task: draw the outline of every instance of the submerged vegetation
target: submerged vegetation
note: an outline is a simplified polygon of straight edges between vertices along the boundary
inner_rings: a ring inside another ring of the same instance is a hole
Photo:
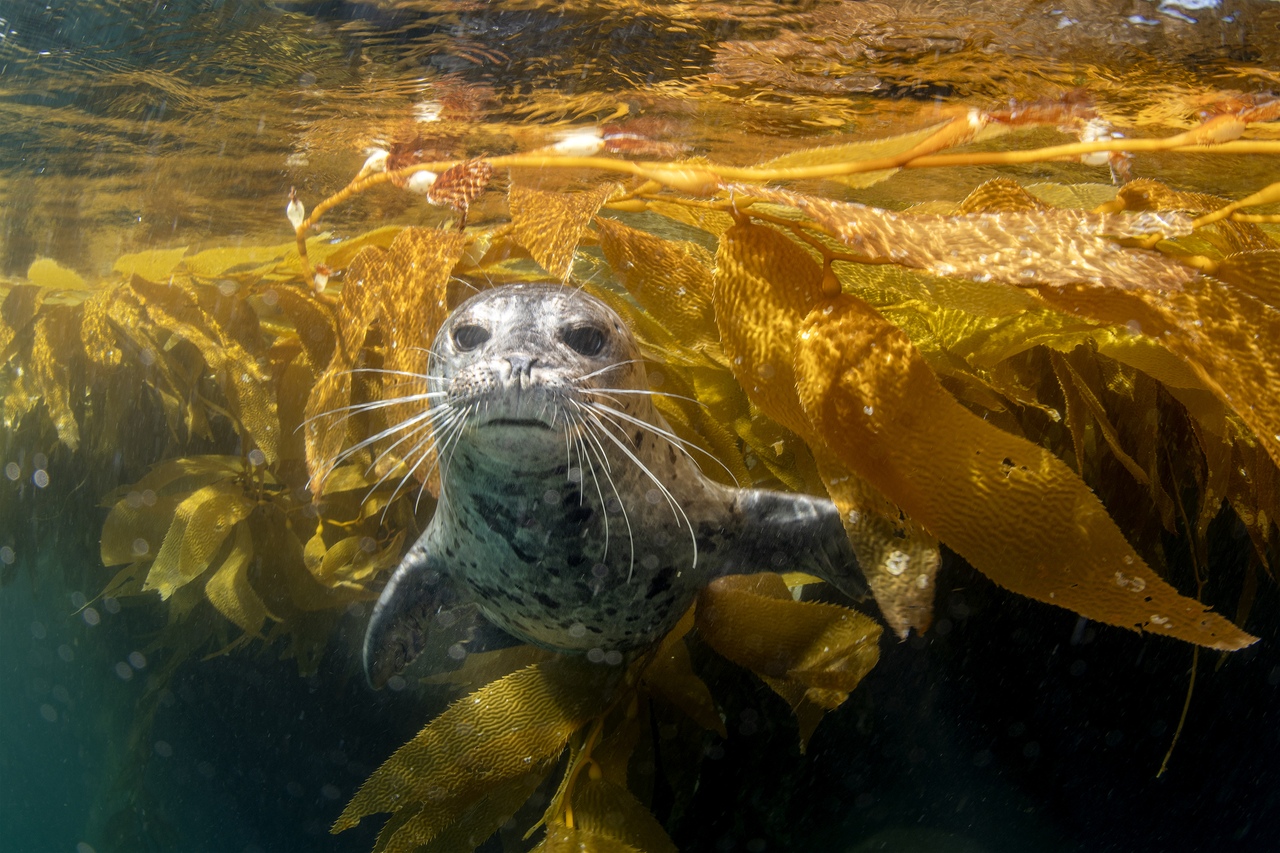
[[[1250,604],[1261,575],[1274,582],[1280,451],[1280,217],[1255,208],[1280,201],[1280,184],[1235,203],[1144,179],[1123,181],[1132,160],[1154,152],[1280,155],[1280,142],[1244,138],[1249,123],[1275,120],[1280,102],[1233,103],[1172,138],[1129,139],[1110,134],[1079,101],[970,112],[904,135],[792,153],[748,169],[677,158],[671,140],[580,129],[532,152],[469,159],[414,138],[377,151],[347,188],[311,206],[297,193],[286,202],[297,240],[269,247],[154,251],[119,258],[113,276],[93,284],[45,259],[5,286],[0,337],[7,363],[0,387],[5,428],[44,435],[44,454],[70,453],[108,511],[101,532],[103,597],[160,596],[171,620],[159,644],[210,655],[261,641],[313,670],[341,613],[373,597],[432,511],[437,490],[429,435],[404,431],[424,384],[426,346],[452,306],[478,287],[547,277],[584,286],[628,317],[646,353],[657,404],[680,436],[715,457],[707,476],[829,495],[838,504],[884,623],[899,637],[929,629],[944,545],[1004,588],[1104,623],[1228,651],[1250,645]],[[442,679],[470,691],[389,759],[353,798],[334,830],[391,811],[376,850],[469,850],[520,815],[509,845],[544,825],[537,849],[674,850],[638,795],[648,785],[630,759],[639,749],[664,749],[672,789],[689,793],[703,731],[725,731],[714,695],[689,664],[688,635],[759,676],[794,709],[803,741],[876,664],[879,623],[847,606],[792,597],[809,579],[780,573],[718,580],[661,646],[623,672],[522,648],[474,656]],[[929,199],[895,212],[841,200],[901,170],[1067,160],[1111,170],[1119,185],[983,181],[960,204]],[[1205,550],[1207,527],[1224,512],[1239,518],[1254,550],[1245,577],[1222,579],[1239,603],[1229,620],[1170,579],[1171,551],[1190,552],[1200,583],[1215,571]],[[446,219],[433,227],[383,226],[343,240],[318,231],[328,210],[384,185],[424,194]],[[1048,125],[1084,140],[1031,149],[1018,143]],[[645,746],[655,721],[680,719],[681,740]],[[146,476],[118,489],[110,472],[146,466]],[[150,448],[128,439],[139,430],[165,437]]]

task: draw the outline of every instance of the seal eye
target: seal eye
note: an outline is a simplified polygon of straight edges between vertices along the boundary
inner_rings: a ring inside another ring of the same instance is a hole
[[[485,343],[490,337],[489,331],[482,326],[471,324],[461,325],[454,329],[452,335],[455,346],[460,351],[470,351]]]
[[[561,338],[564,343],[579,354],[590,357],[598,355],[604,349],[605,341],[605,333],[597,327],[591,326],[580,326],[562,330]]]

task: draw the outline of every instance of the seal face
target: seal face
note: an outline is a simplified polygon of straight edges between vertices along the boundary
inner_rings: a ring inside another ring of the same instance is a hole
[[[427,633],[477,615],[517,639],[560,651],[626,655],[659,641],[687,609],[698,589],[720,574],[789,566],[828,577],[844,589],[858,588],[856,563],[833,504],[807,496],[725,487],[706,478],[654,406],[639,348],[622,319],[608,306],[586,293],[562,285],[524,284],[486,290],[461,304],[439,331],[432,346],[429,376],[441,480],[438,508],[425,533],[409,551],[376,605],[365,641],[365,668],[376,687],[421,650]],[[484,646],[474,625],[458,636]]]

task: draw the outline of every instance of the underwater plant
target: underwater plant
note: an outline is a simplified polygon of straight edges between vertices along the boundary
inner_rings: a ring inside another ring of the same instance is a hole
[[[549,277],[579,282],[628,318],[652,366],[655,402],[681,438],[706,450],[739,482],[823,493],[835,500],[884,622],[900,637],[929,629],[944,544],[1002,587],[1100,622],[1223,650],[1242,649],[1256,573],[1273,574],[1280,454],[1280,247],[1273,238],[1277,215],[1244,211],[1280,200],[1280,184],[1233,203],[1140,178],[1120,186],[981,183],[962,201],[891,211],[840,201],[840,192],[909,169],[1081,159],[1124,175],[1131,158],[1157,151],[1277,154],[1280,143],[1240,139],[1249,122],[1274,120],[1280,105],[1269,101],[1217,115],[1172,138],[1101,137],[1079,103],[956,113],[948,122],[902,136],[793,153],[752,168],[626,158],[665,150],[583,129],[531,153],[425,161],[411,143],[371,158],[350,185],[308,209],[295,193],[285,207],[297,240],[270,248],[152,251],[119,259],[115,279],[93,288],[45,260],[9,286],[0,308],[5,426],[43,418],[62,445],[100,466],[110,458],[122,412],[144,399],[167,437],[145,477],[103,494],[102,563],[119,567],[104,596],[160,595],[187,649],[221,653],[260,639],[313,670],[340,613],[375,595],[439,494],[429,437],[400,435],[425,387],[426,341],[470,288]],[[768,573],[714,582],[666,640],[629,668],[605,668],[524,648],[471,656],[446,680],[469,691],[368,778],[333,829],[342,830],[375,813],[392,812],[375,850],[473,849],[548,790],[538,849],[675,849],[634,790],[632,759],[656,714],[682,713],[701,731],[724,732],[713,695],[693,670],[685,643],[692,631],[718,654],[758,675],[795,710],[803,741],[876,664],[879,624],[847,606],[794,599],[808,579]],[[1255,551],[1234,623],[1175,587],[1165,574],[1164,536],[1181,535],[1197,549],[1224,505],[1242,521]],[[335,205],[387,183],[453,211],[449,227],[382,227],[342,241],[312,231]],[[949,151],[996,127],[1016,141],[1018,127],[1065,125],[1089,140],[1043,148]],[[221,619],[187,620],[198,607]],[[477,211],[486,195],[506,203]]]

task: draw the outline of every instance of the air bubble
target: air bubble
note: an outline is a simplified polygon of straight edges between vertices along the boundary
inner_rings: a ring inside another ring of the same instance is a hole
[[[126,661],[120,661],[115,665],[114,670],[117,676],[122,680],[130,680],[133,676],[133,670]]]
[[[467,652],[464,646],[460,643],[454,643],[447,649],[447,654],[452,660],[461,661],[465,659],[467,655]]]
[[[542,497],[543,502],[549,505],[553,505],[559,503],[561,499],[560,493],[555,490],[547,490]]]
[[[154,752],[159,756],[163,758],[170,758],[173,754],[173,750],[171,745],[167,742],[163,740],[157,740],[153,746]]]
[[[57,652],[60,659],[64,662],[69,663],[74,661],[74,651],[68,644],[63,644],[58,647]]]
[[[389,678],[386,683],[387,688],[395,692],[401,692],[407,685],[406,679],[399,675],[394,675]]]
[[[39,488],[43,489],[49,485],[50,481],[49,475],[45,469],[41,468],[34,471],[32,478],[33,483]]]
[[[129,664],[133,669],[138,670],[145,668],[147,664],[147,660],[144,654],[135,650],[128,655],[127,660]]]
[[[340,790],[335,786],[331,784],[326,784],[321,789],[321,795],[326,799],[332,801],[339,799],[341,795]]]
[[[131,547],[133,555],[138,557],[145,556],[149,551],[149,544],[146,539],[139,537],[134,540]]]
[[[9,462],[5,467],[5,475],[12,481],[16,481],[22,476],[21,467],[15,462]]]
[[[101,620],[101,616],[96,609],[90,607],[84,609],[81,614],[84,622],[91,626],[95,626],[99,624]]]
[[[587,630],[585,625],[581,622],[572,624],[567,631],[571,637],[579,638],[585,635]]]
[[[6,565],[10,565],[16,560],[16,555],[14,551],[11,547],[6,545],[7,546],[0,546],[0,562]]]
[[[45,625],[38,621],[33,621],[30,627],[32,636],[38,640],[42,640],[46,638],[47,634],[47,630]]]
[[[114,615],[120,612],[121,606],[119,600],[113,597],[107,596],[102,599],[103,608],[109,613]]]
[[[885,563],[885,569],[891,574],[895,576],[900,576],[906,571],[910,561],[910,556],[899,550],[894,550],[887,557]]]
[[[662,499],[662,495],[660,491],[656,489],[650,489],[645,493],[645,498],[648,503],[652,505],[658,504]]]
[[[44,469],[48,467],[48,459],[45,454],[38,452],[32,455],[32,459],[33,467],[39,469]]]
[[[256,467],[260,467],[266,463],[266,457],[263,451],[257,448],[255,448],[249,452],[248,457],[250,464]]]
[[[605,663],[611,666],[616,666],[621,664],[623,659],[621,652],[614,650],[610,650],[604,654],[603,658]]]
[[[58,717],[58,712],[51,704],[42,704],[39,710],[41,717],[48,722],[52,723],[57,721]]]
[[[587,660],[593,663],[599,663],[603,662],[605,658],[605,654],[603,650],[599,648],[593,648],[586,653]]]

